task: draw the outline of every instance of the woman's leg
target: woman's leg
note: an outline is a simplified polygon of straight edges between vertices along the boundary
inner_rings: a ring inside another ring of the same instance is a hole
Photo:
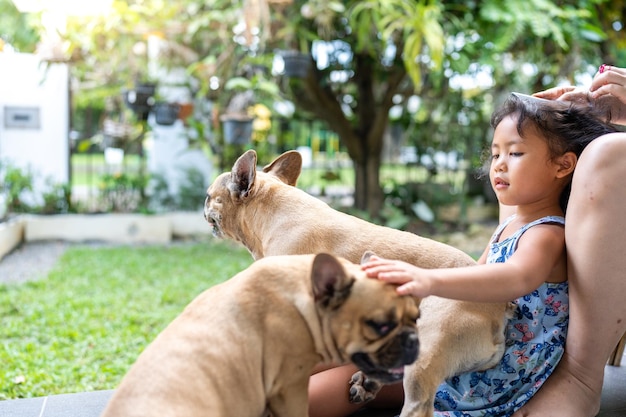
[[[566,241],[568,256],[568,271],[570,290],[570,320],[565,355],[552,375],[531,401],[513,416],[551,417],[593,417],[598,413],[605,365],[608,358],[626,329],[626,216],[626,133],[616,133],[602,137],[591,143],[581,156],[574,175],[566,219]]]
[[[344,417],[360,409],[363,405],[350,403],[348,398],[349,388],[349,382],[352,376],[357,370],[356,366],[348,365],[334,367],[319,365],[315,370],[309,381],[309,417]],[[396,407],[401,408],[403,401],[403,390],[402,383],[384,386],[373,401],[366,403],[367,407],[381,408]]]

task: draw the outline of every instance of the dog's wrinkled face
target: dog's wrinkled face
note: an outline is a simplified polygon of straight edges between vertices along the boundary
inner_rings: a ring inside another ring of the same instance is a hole
[[[240,208],[248,202],[254,193],[255,182],[257,181],[257,156],[253,150],[249,150],[239,157],[233,166],[231,172],[220,174],[207,190],[204,208],[204,217],[211,227],[214,236],[220,238],[228,237],[237,241],[241,239],[237,236],[238,222],[237,217],[240,213]],[[302,160],[300,154],[294,151],[290,151],[283,154],[271,163],[263,168],[261,175],[268,174],[276,180],[288,185],[294,186],[301,172]]]
[[[230,175],[226,173],[219,176],[208,189],[207,192],[204,207],[204,217],[211,227],[213,236],[220,238],[224,238],[224,233],[222,227],[222,213],[224,209],[224,202],[228,208],[230,200],[227,190],[226,185],[228,182]]]
[[[330,255],[320,254],[315,259],[313,269],[314,292],[318,308],[322,309],[325,324],[343,361],[350,360],[367,375],[385,383],[402,380],[404,366],[412,363],[417,359],[419,346],[416,323],[419,313],[418,300],[408,296],[399,296],[396,291],[396,287],[371,278],[367,278],[359,266],[347,262],[337,266],[324,256],[333,259]]]

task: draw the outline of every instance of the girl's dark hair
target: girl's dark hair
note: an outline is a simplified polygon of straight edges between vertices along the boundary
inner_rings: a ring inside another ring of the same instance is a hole
[[[495,129],[498,124],[505,118],[512,115],[517,116],[517,133],[523,138],[528,129],[532,129],[546,140],[551,157],[555,158],[569,152],[573,152],[578,158],[589,143],[602,135],[618,131],[616,127],[609,124],[610,114],[600,109],[589,106],[560,101],[542,99],[518,93],[512,93],[500,108],[493,112],[491,119],[491,127]],[[571,181],[563,191],[560,198],[561,209],[565,212],[571,189]]]

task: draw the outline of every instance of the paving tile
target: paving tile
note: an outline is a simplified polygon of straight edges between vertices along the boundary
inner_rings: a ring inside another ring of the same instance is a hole
[[[0,401],[0,417],[39,417],[41,409],[46,397],[40,397],[36,398],[14,400]]]
[[[69,394],[65,394],[43,397],[2,401],[0,401],[0,417],[98,417],[105,407],[113,392],[112,390]]]
[[[99,391],[71,394],[56,395],[48,397],[47,403],[41,417],[98,417],[103,411],[113,392],[114,391]]]
[[[626,361],[623,361],[623,365],[619,367],[609,366],[605,366],[605,375],[602,394],[601,410],[597,417],[622,417],[626,416]]]
[[[65,394],[45,397],[0,401],[0,417],[99,417],[114,391],[112,390]],[[603,390],[601,412],[595,417],[626,417],[626,365],[619,367],[606,366],[605,377]],[[392,417],[398,414],[400,410],[381,410],[367,409],[355,413],[350,417]]]

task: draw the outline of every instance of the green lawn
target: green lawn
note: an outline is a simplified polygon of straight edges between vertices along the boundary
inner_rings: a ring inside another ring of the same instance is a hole
[[[25,284],[0,286],[0,400],[8,399],[114,388],[142,350],[194,297],[207,288],[227,279],[250,264],[253,260],[246,250],[234,244],[207,239],[207,242],[167,246],[103,247],[74,246],[68,249],[46,279]]]
[[[93,187],[98,188],[104,174],[111,173],[105,162],[104,154],[74,154],[71,156],[72,186],[84,186],[88,185]],[[125,155],[124,162],[124,172],[134,175],[140,172],[141,161],[138,155]]]

